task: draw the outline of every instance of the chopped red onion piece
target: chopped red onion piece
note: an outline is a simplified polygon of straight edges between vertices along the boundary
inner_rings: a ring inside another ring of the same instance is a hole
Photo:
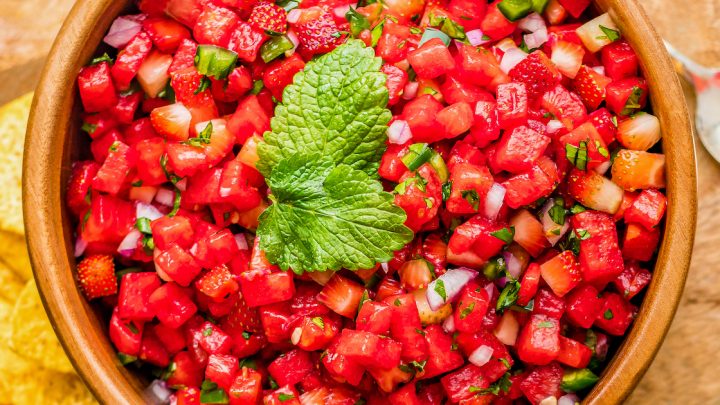
[[[574,394],[568,394],[561,396],[558,401],[558,405],[575,405],[575,404],[580,402],[580,400],[578,396]]]
[[[407,142],[412,138],[412,134],[409,126],[406,121],[402,120],[395,120],[388,128],[387,133],[389,142],[396,144],[403,144]]]
[[[175,185],[180,191],[185,191],[187,187],[187,178],[182,178],[184,179],[179,180]]]
[[[74,251],[74,257],[78,257],[82,256],[88,244],[85,240],[83,240],[81,236],[78,236],[76,240]]]
[[[136,204],[136,218],[146,218],[152,221],[159,218],[163,216],[163,215],[155,206],[141,202]]]
[[[546,238],[551,244],[553,246],[564,236],[569,229],[569,218],[566,218],[564,223],[562,226],[555,223],[549,213],[550,209],[555,205],[554,199],[549,199],[540,211],[540,217],[543,228],[543,231]]]
[[[523,36],[526,46],[530,49],[539,48],[548,41],[548,33],[547,29],[543,28],[529,34]]]
[[[442,326],[445,332],[450,333],[452,333],[456,331],[456,327],[454,321],[454,316],[451,315],[446,318],[443,323]]]
[[[546,24],[542,16],[537,13],[533,13],[519,21],[518,28],[525,32],[529,32],[533,33],[546,28]]]
[[[159,203],[168,207],[172,207],[174,204],[175,193],[168,189],[164,188],[160,188],[155,196],[155,200]]]
[[[406,100],[410,100],[414,98],[417,94],[419,83],[417,82],[408,82],[405,86],[403,91],[402,98]]]
[[[114,20],[106,36],[104,37],[103,42],[117,49],[124,47],[128,43],[141,31],[142,27],[140,21],[132,16],[120,16]]]
[[[484,288],[486,291],[488,295],[490,301],[492,300],[496,292],[496,288],[494,284],[492,283],[487,283]]]
[[[482,367],[484,365],[489,362],[492,357],[493,352],[493,348],[486,345],[481,345],[470,354],[468,358],[469,362],[478,367]]]
[[[481,29],[477,29],[466,32],[466,36],[468,40],[472,46],[479,46],[491,42],[490,38],[485,36],[485,35]]]
[[[234,234],[234,238],[239,249],[240,250],[249,250],[249,246],[246,238],[244,233]]]
[[[129,232],[121,242],[117,250],[122,256],[126,257],[130,257],[136,248],[138,241],[142,235],[140,231],[134,229]]]
[[[426,296],[431,309],[435,312],[442,307],[445,303],[450,302],[456,297],[467,283],[476,277],[478,273],[474,270],[463,267],[449,270],[428,285]],[[440,295],[439,291],[444,292],[444,297]],[[442,282],[441,286],[437,285]]]
[[[334,8],[333,12],[336,17],[341,19],[345,19],[345,15],[346,15],[350,8],[350,4],[346,4],[348,5],[342,5]]]
[[[388,274],[390,270],[387,262],[383,263],[381,263],[381,267],[384,273],[387,274]]]
[[[523,265],[521,261],[514,255],[509,251],[503,252],[503,257],[506,263],[506,268],[509,274],[516,279],[517,279],[521,276]]]
[[[156,379],[145,389],[143,394],[144,398],[148,404],[158,405],[163,404],[169,404],[171,400],[172,392],[167,386],[166,382],[162,380]]]
[[[296,8],[288,12],[287,19],[288,23],[293,24],[295,24],[299,19],[302,13],[302,9]]]

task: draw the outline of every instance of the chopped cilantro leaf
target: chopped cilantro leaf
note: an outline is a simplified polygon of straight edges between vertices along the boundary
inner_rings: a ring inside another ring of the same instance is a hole
[[[497,231],[489,233],[496,238],[501,240],[507,244],[513,243],[512,242],[514,238],[515,230],[514,226],[510,226],[509,228],[503,228]]]

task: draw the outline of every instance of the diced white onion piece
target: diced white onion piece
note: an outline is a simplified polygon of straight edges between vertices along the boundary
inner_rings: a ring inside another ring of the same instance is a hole
[[[485,35],[481,29],[477,29],[466,32],[466,36],[468,40],[472,46],[480,46],[485,44],[491,42],[491,39]]]
[[[558,400],[557,404],[560,405],[575,405],[575,404],[580,402],[580,401],[579,397],[575,394],[568,394],[561,396]]]
[[[291,343],[296,346],[299,342],[302,336],[302,328],[300,327],[296,327],[293,331],[291,335]]]
[[[553,221],[549,213],[550,209],[555,205],[554,199],[549,199],[545,204],[540,212],[540,217],[543,228],[544,235],[548,241],[553,246],[562,238],[569,229],[569,219],[567,216],[563,225],[559,225]]]
[[[163,216],[163,215],[155,206],[141,202],[136,204],[136,218],[146,218],[152,221],[159,218]]]
[[[387,274],[388,274],[390,270],[387,262],[383,262],[385,263],[381,263],[381,267],[384,273]]]
[[[417,94],[418,89],[419,87],[419,83],[417,82],[408,82],[405,86],[402,94],[402,98],[406,100],[410,100],[414,98]]]
[[[619,30],[607,12],[586,23],[577,29],[576,32],[585,46],[589,51],[594,53],[599,51],[605,46],[613,42],[603,30],[603,29],[607,29],[615,31],[619,33]]]
[[[74,251],[74,257],[78,257],[82,256],[88,244],[85,240],[83,240],[81,236],[78,236],[76,240]]]
[[[504,344],[510,346],[514,346],[519,332],[519,324],[512,311],[505,311],[494,332],[495,337]]]
[[[501,185],[497,183],[494,183],[488,192],[486,198],[484,206],[484,213],[485,217],[491,220],[496,219],[503,205],[504,199],[506,193],[506,189]]]
[[[387,131],[388,139],[390,143],[399,144],[404,144],[408,142],[412,137],[411,131],[407,122],[403,120],[396,120],[388,127]]]
[[[302,13],[302,9],[296,8],[288,12],[287,19],[288,23],[292,24],[296,23],[299,19]]]
[[[477,271],[468,268],[463,267],[449,270],[428,285],[427,294],[427,299],[431,309],[436,311],[445,304],[452,301],[460,292],[464,286],[478,275]],[[445,298],[437,291],[443,291],[444,287]],[[438,282],[442,282],[442,288],[438,287]]]
[[[168,69],[172,63],[173,59],[171,55],[158,52],[152,52],[143,62],[140,67],[137,74],[137,80],[144,91],[149,97],[154,98],[164,89],[170,77],[168,73]]]
[[[487,283],[484,288],[486,291],[488,295],[488,299],[491,301],[493,298],[496,292],[496,289],[494,284],[492,283]]]
[[[481,367],[489,362],[492,357],[493,353],[493,348],[486,345],[481,345],[470,354],[468,358],[469,362],[478,367]]]
[[[103,42],[117,49],[121,48],[128,44],[142,29],[142,24],[135,18],[131,18],[134,16],[120,16],[114,20],[106,36],[104,37]]]
[[[527,58],[528,54],[518,48],[511,48],[506,51],[501,60],[500,65],[501,70],[505,73],[509,73],[512,69],[526,58]]]
[[[146,401],[146,403],[153,404],[167,404],[171,401],[172,392],[167,386],[166,382],[162,380],[156,379],[144,390],[144,398]]]
[[[234,238],[239,249],[240,250],[249,250],[249,246],[246,238],[244,233],[234,234]]]
[[[548,41],[548,33],[547,29],[543,28],[529,34],[525,34],[523,37],[527,47],[530,49],[539,48]]]
[[[592,68],[593,70],[598,73],[604,76],[606,75],[605,72],[605,67],[601,65],[593,67]]]
[[[127,257],[131,256],[137,246],[138,241],[142,235],[140,231],[134,229],[129,232],[121,242],[117,250],[122,256]]]
[[[593,169],[596,173],[603,175],[612,167],[611,161],[607,161],[602,163]]]
[[[547,132],[551,134],[557,133],[560,130],[565,128],[565,126],[561,121],[557,120],[550,120],[547,125]]]
[[[453,333],[456,329],[454,321],[454,316],[450,316],[445,319],[445,320],[442,325],[443,328],[445,332],[449,333]]]
[[[171,207],[174,205],[174,200],[175,196],[174,192],[168,189],[164,188],[160,188],[155,196],[155,200],[159,203],[166,206]]]
[[[519,21],[518,26],[519,29],[525,32],[536,32],[542,29],[546,29],[546,25],[545,21],[542,16],[537,13],[533,13]]]

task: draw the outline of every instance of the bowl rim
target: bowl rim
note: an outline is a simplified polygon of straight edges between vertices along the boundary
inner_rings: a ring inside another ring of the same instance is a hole
[[[78,130],[73,118],[77,108],[75,76],[98,46],[112,19],[130,4],[130,0],[80,0],[74,6],[54,43],[35,94],[28,126],[23,167],[23,208],[29,252],[37,285],[53,327],[74,366],[97,399],[104,403],[139,403],[144,401],[142,383],[119,362],[95,313],[76,287],[73,270],[74,264],[72,234],[63,201],[65,186],[63,182],[70,168],[70,130]],[[684,95],[668,54],[637,0],[594,0],[598,9],[608,11],[638,54],[644,75],[650,84],[652,105],[664,131],[663,147],[666,151],[666,165],[668,206],[665,229],[652,280],[634,324],[603,373],[600,381],[583,401],[589,404],[619,403],[627,397],[651,363],[669,328],[681,296],[690,261],[694,237],[697,205],[694,142]]]

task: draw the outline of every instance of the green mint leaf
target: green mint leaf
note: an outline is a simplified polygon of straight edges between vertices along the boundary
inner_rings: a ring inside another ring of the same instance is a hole
[[[356,37],[363,31],[370,28],[370,24],[368,19],[363,15],[356,11],[356,8],[350,7],[348,11],[345,15],[346,20],[350,23],[350,31],[354,38]]]
[[[513,281],[508,281],[500,295],[497,302],[496,307],[496,311],[501,314],[505,309],[509,308],[514,305],[518,298],[520,283],[515,280],[511,280]]]
[[[470,305],[469,305],[462,310],[460,317],[460,319],[464,319],[471,314],[474,309],[475,305],[475,302],[471,302]]]
[[[388,93],[385,83],[387,76],[380,71],[382,60],[374,56],[374,52],[358,40],[350,40],[335,50],[308,63],[303,71],[295,75],[294,82],[285,89],[282,103],[277,106],[271,122],[272,131],[266,133],[263,142],[258,145],[259,160],[257,167],[268,178],[279,161],[299,153],[318,153],[330,157],[335,164],[345,164],[355,169],[361,170],[372,176],[377,176],[377,169],[385,147],[387,125],[391,118],[391,112],[386,108]]]
[[[599,25],[600,30],[606,35],[598,37],[598,39],[607,39],[611,41],[615,41],[619,39],[620,39],[620,32],[614,29],[606,27],[602,25]]]
[[[477,211],[479,207],[479,196],[476,190],[472,189],[470,190],[465,190],[461,191],[461,196],[470,204],[473,209],[473,210]]]
[[[380,182],[374,180],[364,172],[344,164],[336,165],[329,156],[322,156],[318,153],[309,155],[298,154],[280,161],[267,180],[272,191],[271,198],[274,203],[264,211],[260,218],[257,234],[260,239],[260,248],[264,250],[268,259],[285,270],[292,268],[295,272],[337,270],[344,268],[352,270],[371,268],[378,262],[385,262],[391,259],[394,251],[402,247],[414,237],[412,231],[404,226],[405,212],[393,204],[393,195],[384,191]]]
[[[434,289],[437,294],[445,301],[447,301],[447,295],[443,280],[442,279],[438,279],[435,283]]]
[[[584,141],[579,142],[579,146],[575,146],[571,144],[565,144],[566,158],[576,167],[580,170],[586,171],[587,167],[588,159],[587,143],[588,142]]]
[[[561,198],[556,198],[554,204],[548,212],[548,214],[554,223],[558,225],[564,225],[565,223],[566,211],[564,207],[564,200]]]
[[[512,242],[514,238],[515,230],[513,226],[512,226],[508,228],[504,228],[494,232],[491,232],[491,235],[496,238],[501,240],[508,244],[512,243]]]
[[[447,201],[449,199],[452,192],[452,186],[453,182],[452,181],[448,181],[442,185],[442,196],[443,202]]]
[[[318,326],[319,328],[324,329],[325,326],[324,321],[322,317],[316,316],[318,317],[313,317],[311,320],[314,324]]]
[[[640,101],[643,94],[643,89],[638,86],[634,86],[630,95],[626,103],[624,108],[621,112],[621,115],[630,115],[636,111],[641,108]]]

